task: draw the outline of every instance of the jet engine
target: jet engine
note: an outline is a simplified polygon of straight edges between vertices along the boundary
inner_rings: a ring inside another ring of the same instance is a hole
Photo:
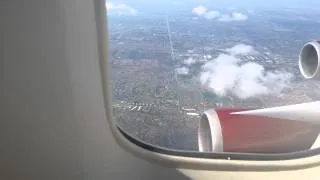
[[[284,153],[295,152],[310,149],[314,144],[318,137],[320,130],[320,101],[316,102],[293,105],[261,109],[211,109],[203,113],[200,120],[198,131],[198,147],[200,152],[230,152],[253,153]],[[312,41],[304,45],[299,56],[299,68],[302,75],[305,79],[316,79],[320,77],[320,41]]]
[[[320,68],[319,70],[320,62],[320,41],[312,41],[305,44],[302,49],[299,56],[299,68],[302,75],[305,79],[319,79],[320,75]]]

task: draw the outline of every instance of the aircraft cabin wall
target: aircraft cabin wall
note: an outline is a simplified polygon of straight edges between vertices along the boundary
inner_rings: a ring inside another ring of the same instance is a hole
[[[0,2],[1,66],[2,67],[0,112],[0,179],[12,180],[17,179],[60,179],[92,179],[128,179],[132,180],[155,179],[189,179],[174,169],[164,168],[141,160],[122,150],[113,139],[107,123],[104,106],[102,88],[101,84],[94,4],[94,0],[41,0],[17,1],[5,0]]]

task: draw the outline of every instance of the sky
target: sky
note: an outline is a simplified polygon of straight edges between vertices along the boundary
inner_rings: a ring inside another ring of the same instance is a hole
[[[304,8],[311,8],[320,7],[320,0],[267,0],[269,1],[263,0],[107,0],[116,3],[123,3],[137,8],[138,9],[152,8],[156,9],[184,7],[190,6],[191,7],[199,5],[203,5],[210,8],[244,8],[265,7],[276,7],[280,8],[282,7],[291,8],[295,8],[299,7]]]
[[[210,10],[210,11],[203,16],[207,19],[212,19],[216,18],[219,13],[223,10],[228,10],[232,9],[239,10],[281,10],[284,8],[289,9],[293,9],[296,11],[298,7],[300,11],[304,12],[308,12],[311,10],[316,11],[320,11],[320,0],[267,0],[269,1],[263,0],[106,0],[109,4],[113,4],[114,6],[113,12],[115,12],[119,15],[137,15],[167,13],[172,14],[184,12],[191,10],[199,6],[203,6]],[[220,14],[221,15],[218,20],[227,22],[232,21],[236,19],[241,20],[239,19],[245,20],[248,18],[242,15],[244,14],[237,14],[238,12],[235,14]]]

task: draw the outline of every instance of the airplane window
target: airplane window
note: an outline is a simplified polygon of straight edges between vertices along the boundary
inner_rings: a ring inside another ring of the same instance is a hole
[[[320,97],[319,61],[320,43],[316,40],[320,39],[320,11],[314,7],[319,7],[320,2],[315,0],[298,1],[272,0],[267,2],[260,0],[228,0],[224,1],[212,0],[199,1],[195,0],[154,1],[140,0],[106,0],[108,22],[109,62],[111,74],[113,116],[121,130],[129,137],[154,147],[183,152],[252,153],[271,154],[292,153],[317,149],[320,130],[320,121],[315,118]]]

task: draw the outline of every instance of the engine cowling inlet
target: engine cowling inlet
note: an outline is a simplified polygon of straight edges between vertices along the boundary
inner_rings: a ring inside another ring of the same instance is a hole
[[[319,41],[313,41],[306,43],[303,47],[300,52],[299,59],[299,68],[300,72],[305,79],[319,79],[320,77],[320,45]]]

